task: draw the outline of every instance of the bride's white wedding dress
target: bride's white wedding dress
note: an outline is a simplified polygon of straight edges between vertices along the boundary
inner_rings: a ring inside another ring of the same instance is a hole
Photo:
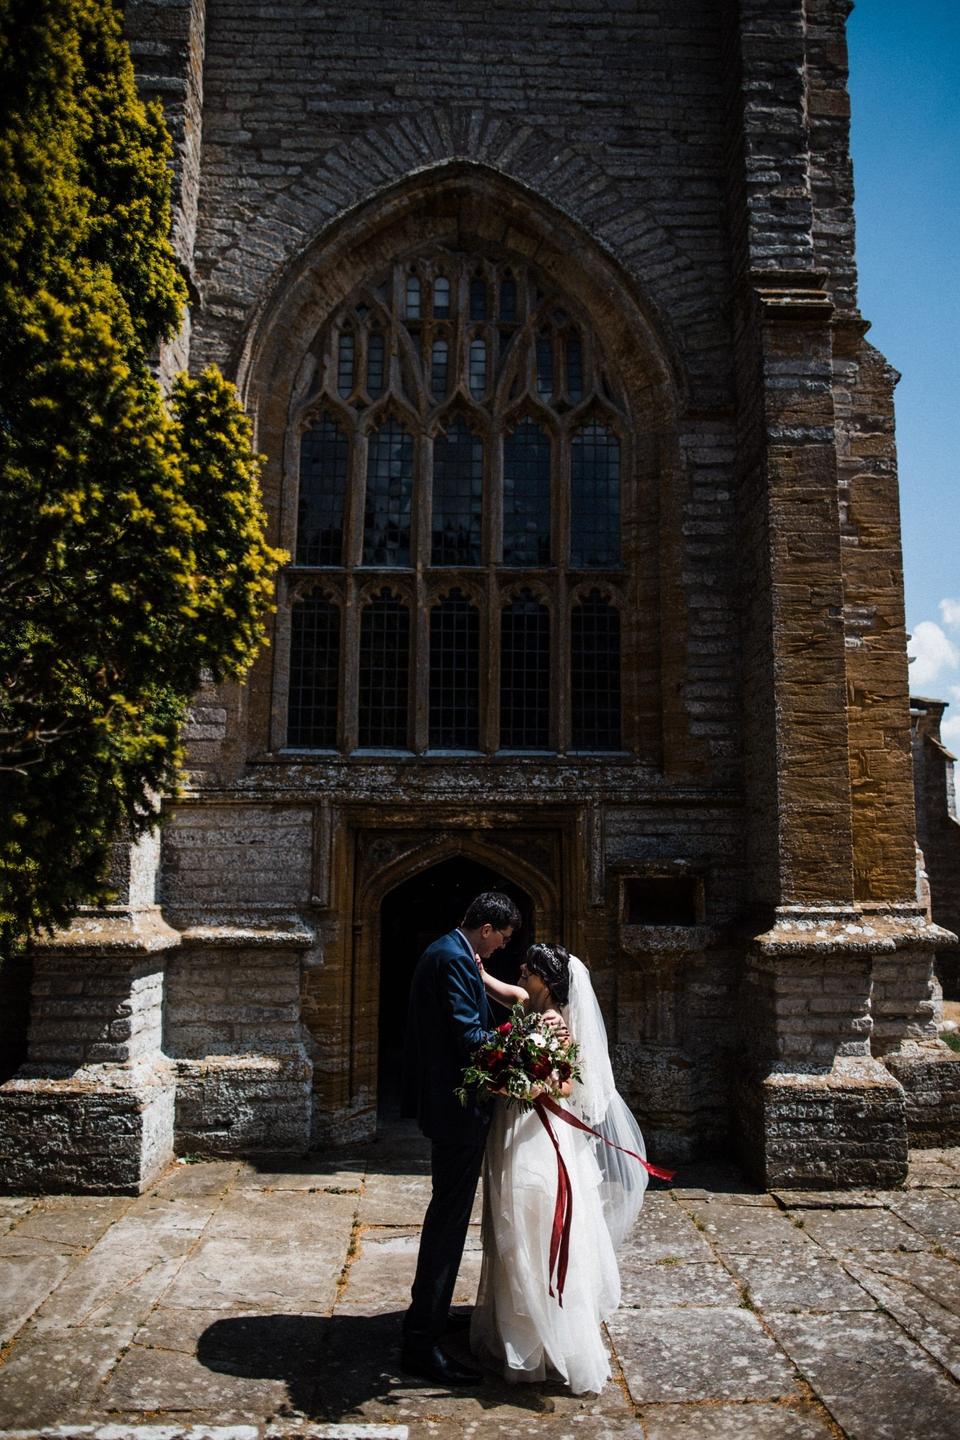
[[[570,1177],[572,1201],[569,1257],[562,1301],[550,1293],[550,1253],[557,1189],[557,1154],[537,1112],[518,1110],[499,1099],[491,1124],[484,1161],[483,1258],[478,1298],[471,1325],[471,1346],[477,1356],[513,1380],[542,1380],[551,1368],[577,1393],[600,1391],[611,1371],[600,1326],[619,1306],[620,1284],[615,1249],[629,1231],[642,1202],[648,1174],[639,1163],[551,1115],[550,1121]],[[614,1086],[604,1027],[586,967],[571,956],[570,1003],[561,1013],[579,1046],[583,1079],[568,1100],[557,1102],[622,1147],[645,1155],[640,1131]]]

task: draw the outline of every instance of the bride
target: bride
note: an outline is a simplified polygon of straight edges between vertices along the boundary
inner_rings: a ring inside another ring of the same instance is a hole
[[[555,1117],[548,1118],[571,1181],[572,1211],[568,1264],[561,1300],[551,1288],[550,1255],[557,1190],[557,1150],[538,1113],[497,1100],[485,1151],[481,1281],[469,1337],[473,1353],[512,1380],[542,1381],[550,1368],[576,1393],[598,1392],[611,1374],[600,1326],[619,1306],[621,1284],[614,1251],[628,1233],[642,1202],[648,1174],[640,1163]],[[489,994],[509,1004],[519,1000],[553,1022],[557,1011],[580,1048],[581,1082],[567,1082],[557,1103],[624,1150],[645,1154],[640,1130],[615,1088],[603,1021],[586,966],[559,945],[536,944],[529,949],[520,972],[521,989],[482,974]]]

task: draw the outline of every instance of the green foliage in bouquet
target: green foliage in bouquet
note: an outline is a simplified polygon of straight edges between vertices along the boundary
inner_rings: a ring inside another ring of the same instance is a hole
[[[281,553],[268,545],[250,428],[234,388],[215,370],[177,380],[166,399],[150,368],[158,346],[178,333],[186,292],[170,242],[170,143],[159,108],[138,99],[118,0],[0,0],[0,437],[0,952],[10,953],[28,935],[68,920],[82,902],[107,898],[103,879],[112,841],[122,828],[134,836],[155,823],[153,794],[175,789],[180,758],[179,733],[187,702],[206,668],[217,678],[243,676],[262,641]]]
[[[510,1020],[495,1029],[490,1038],[477,1049],[455,1093],[463,1105],[501,1095],[512,1105],[525,1110],[533,1104],[532,1087],[537,1086],[540,1092],[558,1094],[568,1080],[578,1081],[582,1078],[578,1063],[579,1049],[575,1042],[562,1042],[536,1013],[528,1013],[519,1002],[512,1007]]]

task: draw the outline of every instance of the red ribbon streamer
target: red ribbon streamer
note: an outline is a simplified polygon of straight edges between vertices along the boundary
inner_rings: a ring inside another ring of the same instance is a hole
[[[551,1237],[548,1278],[549,1296],[554,1297],[553,1278],[556,1269],[557,1299],[562,1308],[563,1294],[568,1263],[570,1234],[572,1222],[572,1189],[557,1137],[542,1106],[544,1102],[538,1099],[534,1107],[548,1135],[556,1153],[558,1172],[557,1193]]]
[[[652,1165],[643,1156],[618,1145],[587,1125],[569,1111],[562,1108],[548,1096],[542,1096],[534,1103],[538,1106],[542,1106],[574,1128],[581,1130],[601,1140],[611,1148],[615,1148],[637,1160],[651,1176],[667,1181],[674,1180],[676,1172]]]
[[[534,1107],[550,1139],[556,1153],[558,1180],[549,1258],[548,1287],[550,1296],[554,1297],[553,1278],[556,1270],[556,1297],[561,1307],[568,1264],[573,1205],[572,1187],[557,1137],[550,1124],[547,1111],[574,1128],[585,1132],[638,1161],[654,1177],[669,1181],[674,1178],[676,1172],[649,1164],[643,1156],[613,1143],[547,1096],[540,1096],[534,1103]]]

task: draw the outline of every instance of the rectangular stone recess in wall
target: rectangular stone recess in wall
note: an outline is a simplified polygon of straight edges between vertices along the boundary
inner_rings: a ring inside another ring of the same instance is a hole
[[[313,807],[204,805],[204,807],[179,806],[163,834],[163,904],[169,912],[199,921],[222,912],[294,909],[310,902],[313,838]]]
[[[702,923],[704,907],[702,878],[691,875],[654,875],[626,878],[622,882],[622,918],[624,923],[631,925],[670,926],[692,926]]]

